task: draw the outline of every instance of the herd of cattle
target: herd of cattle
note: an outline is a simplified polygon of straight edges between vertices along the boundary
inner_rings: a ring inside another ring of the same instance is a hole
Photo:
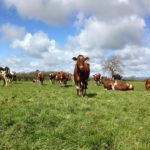
[[[72,59],[77,62],[76,63],[74,68],[74,72],[72,77],[69,73],[63,71],[52,73],[49,74],[49,78],[52,84],[53,84],[56,82],[57,82],[61,85],[59,86],[65,86],[69,80],[73,80],[74,83],[76,88],[77,94],[79,96],[85,96],[86,94],[86,90],[88,87],[88,82],[90,74],[90,64],[86,62],[90,59],[87,57],[82,56],[84,55],[78,55],[78,57],[73,57]],[[133,85],[121,80],[122,77],[120,75],[116,74],[113,78],[108,78],[103,76],[102,77],[100,73],[95,73],[97,74],[93,75],[93,80],[94,80],[96,85],[99,86],[97,85],[103,84],[104,89],[111,90],[122,90],[120,91],[134,90],[134,86]],[[1,78],[4,82],[3,86],[7,86],[8,82],[11,81],[16,81],[17,79],[16,73],[14,72],[11,73],[9,67],[0,67],[0,80]],[[39,71],[37,71],[37,75],[35,80],[34,78],[32,82],[35,83],[40,82],[43,86],[44,78],[44,73]],[[150,89],[150,78],[147,78],[145,82],[145,89],[148,90]]]

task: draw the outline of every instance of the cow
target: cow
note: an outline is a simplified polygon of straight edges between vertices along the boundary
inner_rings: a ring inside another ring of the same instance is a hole
[[[72,58],[75,62],[76,60],[76,62],[74,70],[74,81],[76,88],[78,97],[79,96],[84,96],[86,95],[86,91],[88,83],[88,79],[90,74],[90,64],[89,64],[85,62],[89,60],[89,57],[85,57],[82,55],[78,55],[78,57],[74,57]]]
[[[113,77],[112,78],[115,80],[121,80],[122,78],[123,77],[119,74],[115,74],[111,76]]]
[[[51,73],[48,75],[51,83],[54,84],[56,75],[56,73]]]
[[[100,73],[95,73],[97,74],[93,75],[93,78],[97,86],[100,85],[101,75]]]
[[[17,80],[17,73],[14,71],[13,71],[9,73],[8,72],[7,77],[10,81],[11,82],[15,82],[16,84]]]
[[[9,67],[0,67],[0,76],[4,83],[3,82],[3,86],[5,86],[5,88],[8,84],[8,80],[9,80],[7,76],[8,76],[9,73],[10,75],[10,71]]]
[[[40,85],[43,85],[44,77],[44,76],[43,72],[39,71],[37,71],[37,83],[38,81],[42,84]]]
[[[70,76],[69,73],[62,71],[58,72],[56,72],[55,76],[55,80],[59,82],[60,86],[66,86],[68,80],[70,80]]]
[[[116,90],[125,91],[130,90],[134,90],[134,86],[131,84],[125,82],[115,81],[116,82],[112,83],[112,90]]]
[[[32,80],[33,83],[37,83],[37,80],[35,79]]]
[[[145,80],[145,89],[148,90],[150,89],[150,78],[149,78]]]
[[[110,78],[104,77],[102,76],[101,78],[103,86],[104,86],[104,89],[108,90],[112,90],[112,85],[115,81],[112,79],[108,79]]]

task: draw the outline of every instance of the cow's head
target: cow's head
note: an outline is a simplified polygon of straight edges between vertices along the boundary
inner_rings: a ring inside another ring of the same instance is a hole
[[[78,57],[73,57],[72,59],[75,61],[77,61],[77,66],[79,70],[83,71],[84,69],[84,65],[85,61],[89,60],[89,57],[85,57],[82,55],[78,55]]]

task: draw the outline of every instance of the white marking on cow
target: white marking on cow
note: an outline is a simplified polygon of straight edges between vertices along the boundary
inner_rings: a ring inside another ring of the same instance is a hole
[[[115,83],[111,83],[112,87],[112,90],[115,90],[115,86],[117,85],[117,81],[113,82]]]
[[[78,86],[76,86],[76,89],[80,89],[80,87]]]

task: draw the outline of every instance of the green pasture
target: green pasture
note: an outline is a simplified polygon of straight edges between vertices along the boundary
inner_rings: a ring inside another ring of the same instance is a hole
[[[38,84],[34,84],[31,82],[19,82],[16,84],[12,84],[5,88],[2,85],[0,80],[0,150],[150,150],[150,91],[146,91],[144,88],[144,82],[131,82],[135,87],[134,91],[105,91],[102,86],[95,86],[94,82],[90,80],[87,92],[87,96],[83,97],[77,97],[75,87],[71,81],[66,87],[61,87],[57,84],[53,85],[48,81],[42,86]]]

